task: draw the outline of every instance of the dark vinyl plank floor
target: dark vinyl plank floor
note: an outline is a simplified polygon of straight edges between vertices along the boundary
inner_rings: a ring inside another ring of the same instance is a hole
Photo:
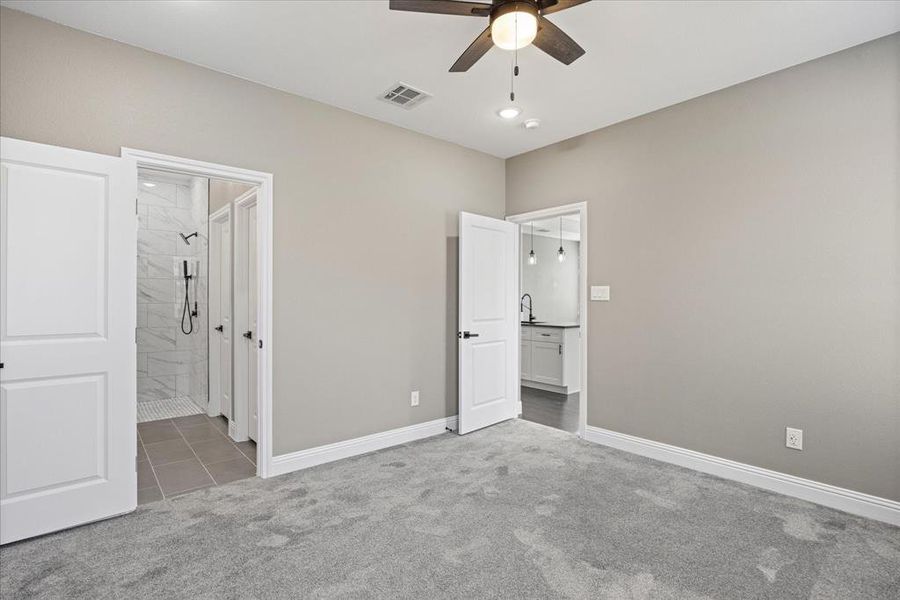
[[[579,393],[565,395],[521,386],[522,414],[521,418],[530,421],[573,433],[578,430],[579,404]]]

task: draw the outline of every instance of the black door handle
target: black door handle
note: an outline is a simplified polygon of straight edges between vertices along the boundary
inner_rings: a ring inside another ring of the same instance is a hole
[[[468,339],[480,336],[476,333],[472,333],[468,331],[463,331],[458,334],[458,337],[460,337],[464,339]]]
[[[223,332],[223,325],[218,325],[220,326],[216,326],[214,329],[219,332]]]
[[[248,339],[252,339],[252,331],[248,331],[244,333],[243,336],[244,337]]]

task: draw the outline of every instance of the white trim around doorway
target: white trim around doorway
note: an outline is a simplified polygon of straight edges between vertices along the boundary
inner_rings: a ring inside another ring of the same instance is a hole
[[[272,438],[273,340],[272,310],[273,262],[273,174],[267,173],[122,147],[121,157],[135,159],[138,168],[149,168],[209,178],[226,179],[256,186],[258,207],[257,254],[259,279],[258,320],[257,338],[263,341],[263,347],[259,350],[258,405],[260,428],[257,444],[257,476],[264,478],[272,477],[273,452]]]
[[[588,292],[587,279],[588,233],[588,211],[586,202],[580,202],[507,216],[506,220],[520,225],[532,221],[577,214],[579,215],[580,229],[579,252],[579,316],[581,353],[580,360],[581,364],[580,375],[579,412],[577,435],[581,438],[585,437],[587,422],[587,399],[588,395],[587,378],[588,352],[587,335],[588,316],[587,305]],[[521,359],[517,363],[517,369],[521,370]],[[521,386],[518,387],[517,394],[521,394]],[[517,401],[521,408],[521,395]],[[521,271],[520,273],[520,294],[521,292]]]

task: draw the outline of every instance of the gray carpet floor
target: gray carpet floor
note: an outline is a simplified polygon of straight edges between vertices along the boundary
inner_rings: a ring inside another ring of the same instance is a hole
[[[133,514],[0,548],[0,594],[4,599],[25,598],[392,598],[665,598],[897,599],[900,595],[900,529],[578,440],[572,435],[517,419],[462,437],[449,434],[267,480],[249,479],[142,506]]]

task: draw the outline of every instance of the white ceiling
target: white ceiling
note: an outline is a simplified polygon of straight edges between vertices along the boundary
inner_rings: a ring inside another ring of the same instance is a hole
[[[516,97],[523,114],[512,122],[500,121],[495,111],[509,104],[510,53],[494,48],[467,73],[448,73],[449,66],[487,24],[487,19],[388,11],[387,0],[301,1],[21,1],[3,0],[1,4],[61,23],[313,99],[504,158],[568,138],[899,31],[900,2],[838,1],[784,2],[740,1],[662,2],[597,0],[548,17],[588,51],[568,68],[531,46],[520,51]],[[377,100],[377,95],[399,80],[435,95],[410,111]],[[526,131],[520,124],[527,118],[540,118],[542,127]]]

